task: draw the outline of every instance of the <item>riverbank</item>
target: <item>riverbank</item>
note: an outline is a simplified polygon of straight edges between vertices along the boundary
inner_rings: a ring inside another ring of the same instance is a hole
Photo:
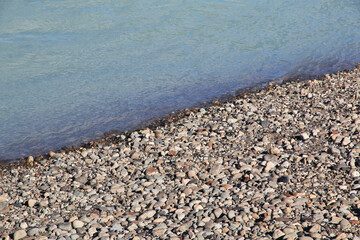
[[[323,79],[274,85],[255,93],[250,93],[227,102],[183,113],[180,119],[137,131],[66,152],[50,153],[51,156],[28,161],[28,167],[20,166],[2,170],[0,186],[0,232],[3,238],[54,239],[194,239],[357,239],[360,234],[359,220],[360,214],[360,69],[326,75]]]

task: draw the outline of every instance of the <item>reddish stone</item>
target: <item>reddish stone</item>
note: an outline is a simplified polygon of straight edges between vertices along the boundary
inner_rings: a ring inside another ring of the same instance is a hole
[[[177,154],[177,152],[173,150],[169,151],[167,155],[172,156],[178,155]]]

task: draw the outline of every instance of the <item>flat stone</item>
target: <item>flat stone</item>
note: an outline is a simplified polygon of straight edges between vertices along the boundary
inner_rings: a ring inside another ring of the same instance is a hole
[[[31,229],[26,233],[30,236],[38,236],[39,234],[39,228],[33,228]]]
[[[335,239],[336,240],[340,240],[348,238],[347,237],[346,233],[342,233],[338,235]]]
[[[340,223],[341,219],[342,220],[344,219],[339,217],[333,216],[331,220],[332,223],[336,224]]]
[[[15,232],[14,235],[14,240],[16,240],[24,238],[28,235],[27,234],[25,230],[19,230]]]
[[[265,171],[268,172],[272,170],[276,167],[276,164],[272,162],[270,162],[270,161],[266,163]]]
[[[156,211],[154,210],[150,210],[143,213],[143,214],[139,216],[139,220],[144,220],[152,218],[156,213]]]
[[[83,222],[79,220],[76,220],[72,222],[73,229],[74,228],[82,228],[84,226],[84,222]]]
[[[321,232],[321,226],[318,224],[316,224],[312,226],[309,231],[311,233],[316,233]]]
[[[60,229],[67,231],[71,231],[72,229],[71,223],[67,222],[68,223],[63,223],[58,226]]]
[[[273,239],[278,239],[283,237],[284,235],[285,237],[285,233],[278,229],[276,229],[273,234],[272,237],[273,235]]]

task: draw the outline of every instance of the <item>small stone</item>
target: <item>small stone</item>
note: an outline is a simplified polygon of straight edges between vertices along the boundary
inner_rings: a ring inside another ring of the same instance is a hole
[[[8,194],[6,193],[1,195],[0,196],[0,203],[7,202],[8,200]]]
[[[35,236],[39,235],[39,228],[33,228],[31,229],[26,233],[30,236]]]
[[[113,193],[119,193],[123,192],[124,189],[121,185],[117,184],[113,184],[110,189],[110,192]]]
[[[70,238],[73,240],[75,240],[79,238],[80,236],[77,234],[71,234]],[[102,238],[101,237],[101,239],[102,239]]]
[[[218,208],[214,210],[215,217],[218,218],[222,215],[223,211],[219,208]]]
[[[70,217],[69,222],[71,223],[78,219],[78,217],[76,216],[72,216],[74,217]]]
[[[358,220],[349,220],[350,223],[354,225],[359,225],[360,223],[360,221]]]
[[[26,222],[22,222],[20,225],[20,228],[25,229],[29,226],[28,225]]]
[[[153,223],[155,224],[163,222],[167,219],[164,218],[158,218],[154,220]]]
[[[276,162],[278,158],[279,157],[273,154],[266,154],[264,157],[264,161],[271,162]]]
[[[131,155],[131,159],[138,159],[140,157],[140,153],[139,152],[135,152]]]
[[[330,149],[330,153],[334,155],[340,155],[341,154],[340,150],[334,147],[331,147]]]
[[[192,225],[192,222],[190,221],[186,222],[185,224],[181,224],[178,228],[178,229],[180,232],[184,232],[188,230]]]
[[[114,224],[111,229],[113,231],[123,231],[123,227],[119,224]]]
[[[274,169],[276,165],[277,164],[275,164],[272,162],[267,162],[266,164],[265,171],[268,172]]]
[[[171,150],[166,154],[169,156],[173,156],[177,155],[177,152],[175,150]]]
[[[303,133],[300,135],[302,140],[306,140],[309,139],[309,134],[307,133]]]
[[[203,206],[199,204],[197,204],[194,206],[194,210],[198,211],[203,210]]]
[[[345,146],[351,143],[351,141],[349,137],[344,137],[342,141],[342,145]]]
[[[156,211],[154,210],[150,210],[143,213],[143,214],[139,216],[139,220],[144,220],[152,218],[156,213]]]
[[[156,168],[152,167],[146,169],[146,174],[149,175],[153,175],[157,173],[158,171]]]
[[[160,224],[160,225],[156,227],[152,230],[152,234],[155,236],[161,236],[166,232],[167,228],[168,227],[164,224]]]
[[[311,233],[310,235],[313,239],[317,239],[318,240],[323,239],[323,238],[322,234],[318,233]]]
[[[352,177],[355,178],[359,177],[360,175],[360,173],[358,171],[354,170],[353,170],[350,172]]]
[[[50,151],[49,154],[50,157],[52,157],[56,154],[54,152]]]
[[[37,202],[37,201],[33,199],[29,199],[31,200],[28,200],[28,206],[30,207],[34,207]]]
[[[298,235],[297,234],[293,232],[294,233],[289,233],[284,236],[283,239],[286,240],[293,240],[298,239]]]
[[[133,231],[137,229],[139,227],[134,223],[132,223],[128,228],[129,231]]]
[[[87,230],[89,235],[92,236],[96,233],[97,233],[97,229],[94,227],[92,227]]]
[[[88,156],[88,152],[86,151],[82,151],[81,154],[84,158]]]
[[[342,233],[336,237],[335,240],[337,240],[346,239],[347,237],[346,233]]]
[[[47,200],[44,200],[40,201],[39,205],[42,207],[47,207],[49,203],[49,201]]]
[[[191,170],[189,172],[188,170],[188,174],[187,172],[189,178],[192,178],[197,179],[197,175],[195,171]]]
[[[209,174],[211,175],[209,176],[215,176],[219,174],[222,170],[222,165],[218,164],[215,164],[210,170]]]
[[[331,220],[332,223],[336,224],[340,223],[340,222],[343,218],[338,217],[334,216],[333,216]]]
[[[286,214],[288,214],[292,212],[292,208],[291,207],[287,207],[282,211]]]
[[[60,229],[67,231],[71,231],[72,229],[71,223],[67,222],[69,223],[63,223],[58,226]]]
[[[351,228],[351,224],[347,219],[343,219],[342,221],[341,219],[340,225],[340,229],[343,231],[347,231]]]
[[[221,185],[222,187],[228,190],[232,188],[233,188],[233,186],[229,184],[225,184]]]
[[[273,235],[273,239],[278,239],[284,236],[285,234],[285,233],[278,229],[276,229],[273,234],[272,237]]]
[[[235,217],[236,215],[236,214],[234,210],[230,210],[228,213],[228,218],[231,219]]]
[[[296,233],[297,232],[294,228],[290,227],[287,227],[282,230],[286,235],[292,233]]]
[[[15,232],[14,235],[14,240],[15,240],[21,239],[27,236],[27,232],[26,234],[25,230],[19,230]]]
[[[311,233],[319,233],[321,230],[321,226],[318,224],[316,224],[312,226],[309,231]]]
[[[76,220],[72,222],[73,229],[74,228],[81,228],[85,225],[84,224],[83,222],[79,220]]]

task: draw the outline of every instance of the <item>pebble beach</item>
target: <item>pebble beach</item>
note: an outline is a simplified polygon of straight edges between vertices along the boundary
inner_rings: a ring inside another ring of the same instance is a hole
[[[360,239],[360,67],[352,70],[329,74],[317,79],[304,81],[273,84],[266,88],[202,108],[184,111],[181,118],[135,131],[68,151],[59,151],[40,158],[29,157],[26,163],[19,166],[0,166],[0,239],[161,239],[282,239],[286,240],[337,239]]]

